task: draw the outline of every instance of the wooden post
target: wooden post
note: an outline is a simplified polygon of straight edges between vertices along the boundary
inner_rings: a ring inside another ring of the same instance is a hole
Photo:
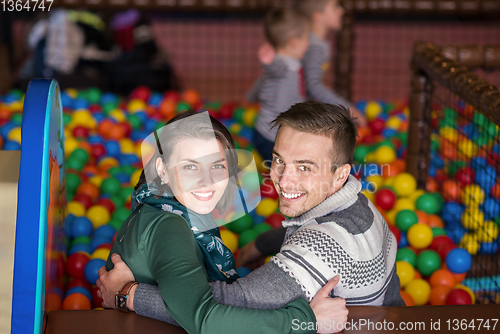
[[[339,95],[350,101],[352,96],[351,87],[351,81],[353,62],[354,36],[354,6],[352,1],[347,0],[342,3],[345,11],[342,21],[342,28],[338,33],[336,37],[336,49],[334,59],[335,76],[334,81],[334,89]]]

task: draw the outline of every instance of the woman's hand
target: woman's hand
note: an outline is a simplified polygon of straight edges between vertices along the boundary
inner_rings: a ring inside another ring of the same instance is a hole
[[[109,308],[115,308],[115,295],[127,282],[135,280],[133,273],[121,258],[121,256],[115,253],[111,257],[114,267],[109,273],[104,266],[98,270],[99,278],[96,283],[96,286],[100,289],[97,293],[98,296],[103,299],[102,307]]]
[[[309,303],[316,317],[318,333],[335,333],[343,330],[348,316],[349,311],[346,307],[346,301],[342,298],[330,298],[329,295],[331,291],[336,286],[339,281],[339,276],[337,275],[329,281],[326,285],[321,288],[311,302]]]

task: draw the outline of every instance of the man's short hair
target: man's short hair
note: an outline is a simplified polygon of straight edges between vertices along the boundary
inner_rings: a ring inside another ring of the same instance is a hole
[[[274,8],[269,11],[266,16],[264,22],[264,28],[266,37],[269,43],[275,48],[285,47],[289,43],[291,39],[301,37],[308,29],[309,24],[306,17],[298,11],[290,8]]]
[[[335,172],[336,168],[346,164],[352,164],[354,152],[358,134],[356,123],[349,110],[341,105],[335,105],[327,104],[316,101],[307,101],[307,102],[295,104],[288,110],[279,114],[277,118],[271,122],[272,128],[277,127],[288,126],[297,131],[324,136],[332,139],[333,143],[332,148],[332,166],[331,171]]]
[[[295,0],[294,3],[294,8],[300,12],[304,15],[310,20],[312,20],[313,14],[318,12],[322,13],[325,9],[326,5],[333,0]]]

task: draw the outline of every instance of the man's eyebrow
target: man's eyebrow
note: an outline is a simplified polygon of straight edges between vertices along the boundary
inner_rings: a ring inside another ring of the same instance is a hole
[[[317,163],[310,160],[298,160],[294,161],[294,164],[308,164],[318,167],[318,164]]]
[[[273,149],[272,154],[273,154],[281,158],[281,157],[277,151]]]

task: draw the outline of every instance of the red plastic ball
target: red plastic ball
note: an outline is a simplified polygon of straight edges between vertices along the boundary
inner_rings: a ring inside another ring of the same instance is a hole
[[[164,95],[164,99],[174,101],[172,102],[178,103],[180,100],[181,99],[180,94],[178,91],[170,90],[171,91],[167,91]]]
[[[222,106],[218,114],[219,117],[223,119],[228,119],[232,117],[234,111],[235,105],[234,103],[227,103]]]
[[[110,213],[111,214],[113,214],[116,209],[116,206],[113,201],[108,198],[100,198],[96,203],[96,205],[101,205],[105,207]]]
[[[475,173],[473,169],[469,167],[465,167],[458,170],[455,176],[455,180],[457,181],[464,187],[474,182],[475,178]]]
[[[95,286],[96,287],[93,287],[91,291],[92,299],[92,307],[95,308],[99,308],[103,307],[102,305],[103,299],[99,297],[98,298],[97,292],[100,289]]]
[[[104,145],[100,143],[95,143],[91,145],[91,156],[95,158],[96,160],[105,155],[106,155],[106,149]]]
[[[389,189],[381,189],[376,193],[375,198],[375,204],[382,208],[384,210],[391,210],[396,202],[397,198],[393,191]]]
[[[74,278],[74,279],[70,281],[66,287],[66,291],[68,291],[73,288],[76,287],[83,287],[88,290],[92,289],[91,288],[91,286],[85,278],[79,277],[78,278]]]
[[[282,226],[282,223],[285,219],[285,217],[278,213],[273,213],[272,215],[268,216],[265,220],[266,224],[267,223],[274,228],[276,228]]]
[[[390,231],[391,231],[394,235],[397,241],[397,244],[399,244],[401,237],[401,233],[399,229],[396,226],[390,225],[389,226]]]
[[[472,300],[470,295],[469,294],[469,293],[462,289],[452,289],[454,290],[450,291],[446,299],[446,305],[468,305],[472,304]]]
[[[379,118],[369,122],[368,125],[371,130],[373,135],[378,135],[382,133],[382,132],[385,128],[385,122],[383,119]]]
[[[135,88],[130,95],[130,99],[138,99],[148,102],[151,96],[151,89],[145,86],[140,86],[136,88]]]
[[[77,138],[88,138],[89,134],[89,129],[85,127],[81,126],[76,126],[73,130],[72,132],[74,137]]]
[[[68,257],[66,264],[66,268],[68,275],[74,278],[85,278],[84,271],[86,265],[89,261],[90,260],[88,255],[84,253],[80,252],[76,252]]]
[[[446,244],[438,250],[439,255],[441,259],[443,262],[445,261],[448,254],[450,252],[454,249],[455,249],[458,247],[454,244]]]
[[[276,190],[272,181],[273,180],[267,179],[265,179],[261,186],[261,193],[263,197],[266,197],[274,199],[278,199],[279,196]]]
[[[118,124],[118,126],[124,135],[124,137],[129,137],[132,132],[132,126],[127,122],[122,122]]]
[[[431,244],[428,248],[435,251],[439,253],[439,250],[444,246],[450,244],[454,245],[454,243],[452,239],[448,236],[444,235],[439,235],[441,236],[434,237],[434,238]]]
[[[74,196],[72,200],[80,203],[84,206],[87,211],[93,204],[92,198],[86,194],[82,193],[79,193]]]

